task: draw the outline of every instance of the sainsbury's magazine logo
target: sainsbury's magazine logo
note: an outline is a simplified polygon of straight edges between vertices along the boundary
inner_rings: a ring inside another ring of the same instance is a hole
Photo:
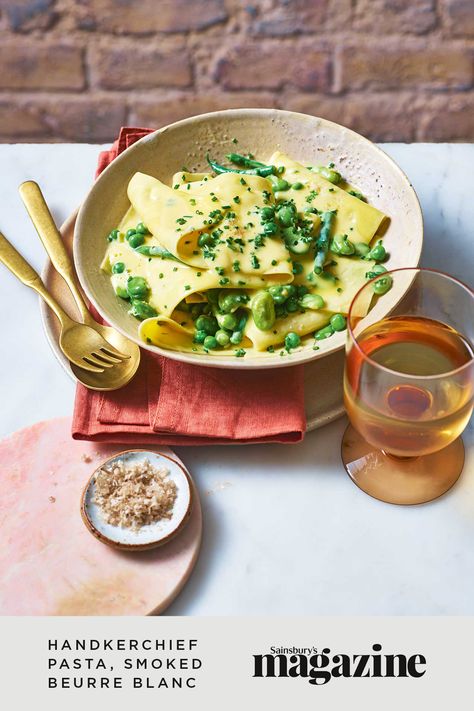
[[[426,672],[426,658],[419,653],[408,656],[402,653],[384,653],[381,644],[373,643],[370,653],[360,654],[331,653],[331,649],[324,647],[318,651],[318,647],[270,647],[269,653],[254,655],[254,677],[267,678],[283,677],[307,679],[309,683],[316,686],[326,684],[333,678],[393,678],[404,677],[421,678]]]

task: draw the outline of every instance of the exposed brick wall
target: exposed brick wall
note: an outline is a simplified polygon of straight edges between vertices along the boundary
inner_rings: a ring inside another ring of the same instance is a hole
[[[183,117],[216,109],[248,106],[276,107],[316,114],[350,126],[375,140],[474,140],[474,0],[0,0],[0,141],[111,141],[121,124],[134,124],[157,127]]]

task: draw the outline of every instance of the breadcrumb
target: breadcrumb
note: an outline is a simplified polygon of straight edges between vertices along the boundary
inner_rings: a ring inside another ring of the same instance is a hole
[[[172,511],[177,495],[177,488],[175,482],[168,478],[169,470],[164,468],[157,469],[150,464],[148,459],[139,462],[131,463],[126,463],[122,460],[117,460],[110,468],[102,467],[95,476],[95,491],[93,502],[98,505],[105,520],[109,524],[138,531],[141,527],[172,517]]]

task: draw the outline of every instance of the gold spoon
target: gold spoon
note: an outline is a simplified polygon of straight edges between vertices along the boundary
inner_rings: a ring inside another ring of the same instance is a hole
[[[97,331],[105,340],[128,358],[101,373],[87,372],[71,363],[71,367],[78,380],[90,389],[105,391],[115,390],[125,386],[134,377],[140,362],[140,350],[138,346],[115,329],[97,323],[89,312],[81,291],[77,284],[74,267],[37,182],[27,181],[22,184],[19,189],[20,194],[35,227],[54,267],[66,282],[74,298],[82,318],[83,323]]]

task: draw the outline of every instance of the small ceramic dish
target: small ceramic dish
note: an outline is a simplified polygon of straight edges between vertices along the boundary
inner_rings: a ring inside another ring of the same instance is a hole
[[[168,350],[141,341],[138,332],[138,323],[123,300],[117,298],[111,286],[109,276],[99,268],[106,250],[106,236],[119,222],[128,208],[127,185],[137,171],[153,175],[169,185],[173,174],[186,165],[190,171],[207,171],[206,152],[218,158],[235,149],[233,140],[237,141],[241,153],[251,152],[263,160],[278,149],[299,161],[324,165],[332,162],[348,182],[362,192],[371,204],[389,216],[390,221],[383,238],[389,257],[385,265],[387,269],[418,266],[423,238],[422,214],[416,194],[408,178],[389,156],[367,139],[345,127],[318,117],[271,109],[234,109],[205,114],[180,121],[144,137],[122,153],[101,173],[83,202],[76,221],[74,237],[74,259],[78,277],[88,298],[106,322],[149,351],[173,359],[203,366],[242,369],[276,368],[310,362],[334,353],[344,347],[346,332],[339,332],[319,343],[319,349],[314,351],[311,344],[293,351],[285,358],[260,354],[237,358],[233,355],[211,355]],[[392,310],[406,292],[404,288],[391,290],[380,302],[384,317]]]
[[[118,549],[126,551],[139,551],[154,548],[165,544],[177,535],[185,525],[191,513],[193,500],[192,487],[189,475],[179,463],[164,454],[145,450],[129,450],[115,455],[106,460],[94,471],[83,492],[81,502],[81,514],[84,522],[89,531],[101,542]],[[103,517],[99,507],[93,502],[95,491],[95,477],[98,471],[105,466],[112,464],[118,460],[136,463],[148,459],[152,466],[159,468],[166,468],[169,472],[169,477],[177,486],[177,495],[173,509],[172,518],[162,520],[154,524],[144,526],[137,531],[107,523]]]

